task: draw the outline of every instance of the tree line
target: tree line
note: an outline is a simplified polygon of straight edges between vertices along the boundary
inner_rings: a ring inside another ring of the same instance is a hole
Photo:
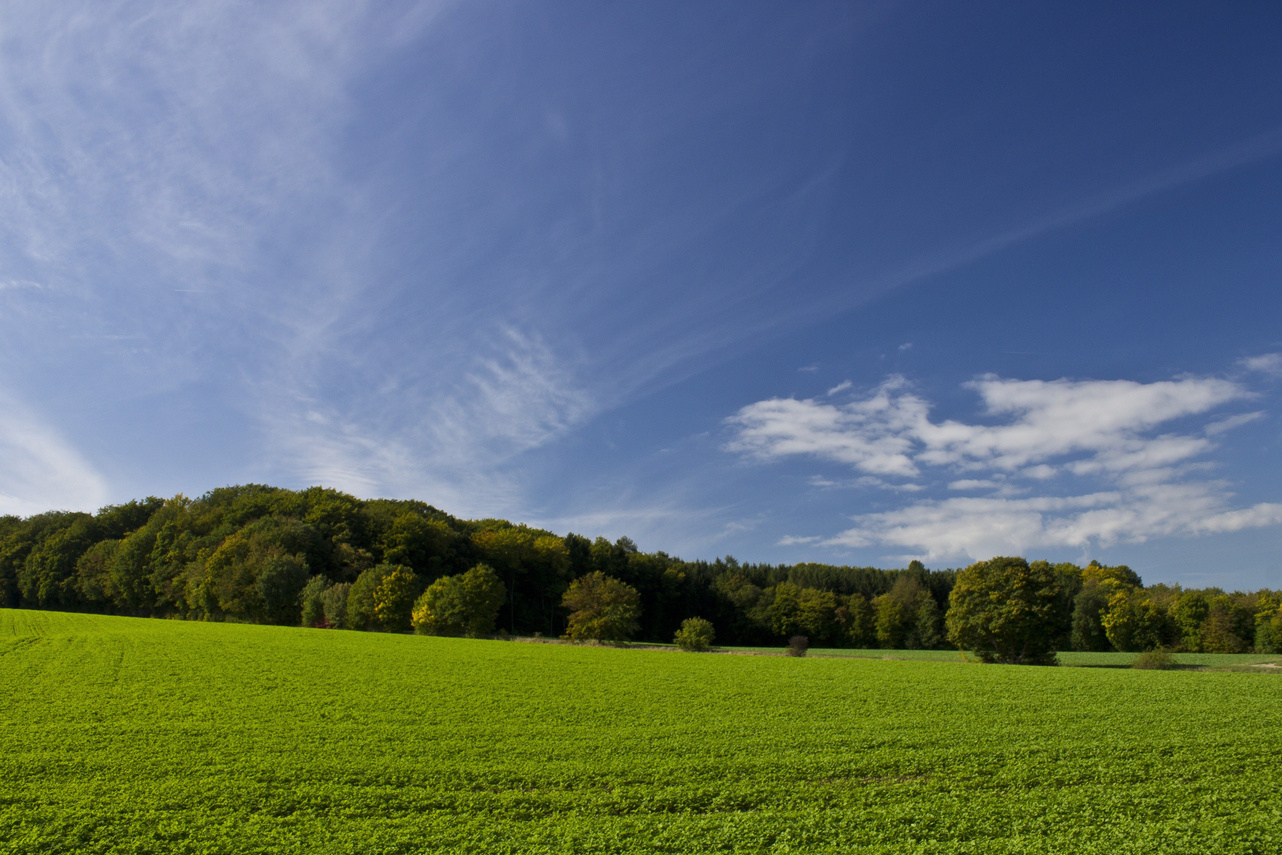
[[[0,606],[187,618],[462,635],[617,637],[668,643],[692,617],[708,623],[723,645],[772,645],[802,635],[814,646],[902,649],[967,646],[956,586],[978,570],[929,570],[916,561],[901,569],[802,564],[742,564],[729,555],[709,563],[642,551],[626,536],[614,541],[554,533],[497,519],[461,520],[417,500],[360,499],[320,486],[298,491],[253,484],[216,489],[197,498],[146,499],[103,508],[96,513],[52,512],[26,517],[0,516]],[[1282,652],[1282,597],[1269,590],[1247,593],[1144,584],[1125,566],[1023,563],[1039,581],[1038,629],[1050,649],[1138,651],[1157,648],[1205,652]]]

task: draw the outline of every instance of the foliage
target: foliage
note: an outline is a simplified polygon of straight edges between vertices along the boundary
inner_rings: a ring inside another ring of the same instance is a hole
[[[1152,650],[1161,646],[1163,637],[1163,616],[1153,601],[1135,589],[1116,589],[1109,598],[1108,609],[1101,620],[1106,636],[1115,649],[1126,652]]]
[[[321,597],[321,604],[326,625],[333,628],[347,628],[347,611],[349,594],[352,587],[352,583],[338,583],[326,588]]]
[[[1255,651],[1263,653],[1282,653],[1282,607],[1277,598],[1267,596],[1261,598],[1255,620],[1256,631],[1255,638]]]
[[[330,586],[329,580],[325,576],[317,575],[308,580],[300,596],[301,618],[301,625],[309,627],[320,627],[326,625],[324,609],[324,594]]]
[[[567,623],[566,637],[575,640],[625,641],[637,631],[640,597],[636,589],[600,571],[595,571],[575,580],[566,591],[562,600],[562,606],[570,611]]]
[[[946,620],[949,640],[960,648],[974,651],[983,661],[1011,664],[1053,664],[1055,660],[1055,642],[1068,623],[1058,579],[1052,567],[1043,560],[1030,564],[1021,558],[999,557],[985,562],[977,562],[959,573],[952,592]]]
[[[377,567],[404,567],[413,577],[412,587],[402,577],[400,591],[421,592],[439,578],[458,576],[480,563],[491,565],[507,591],[494,622],[512,635],[562,635],[569,627],[562,600],[572,581],[596,572],[615,579],[637,592],[634,637],[660,642],[673,638],[684,620],[698,614],[716,624],[720,644],[778,649],[791,635],[802,634],[824,648],[930,648],[940,645],[957,570],[927,569],[916,560],[902,570],[806,563],[787,565],[741,563],[729,555],[712,561],[688,561],[660,552],[642,552],[634,541],[558,534],[502,520],[460,520],[421,501],[358,498],[319,486],[299,491],[249,484],[216,489],[198,497],[150,498],[85,513],[51,512],[28,517],[0,516],[0,605],[209,620],[296,624],[302,622],[302,589],[312,578],[327,580],[320,608],[327,626],[347,625],[346,587]],[[1160,645],[1186,652],[1272,650],[1281,643],[1273,624],[1278,592],[1245,593],[1148,586],[1129,567],[1092,563],[1082,568],[1063,562],[1052,567],[1064,606],[1053,611],[1052,648],[1102,652]],[[354,628],[405,627],[407,620],[403,595],[384,619],[375,611],[375,589],[385,570],[367,577],[352,600]],[[1104,626],[1108,617],[1115,643]],[[1060,619],[1071,612],[1071,627]]]
[[[1225,594],[1220,594],[1210,599],[1206,617],[1202,631],[1202,650],[1213,653],[1241,653],[1250,649],[1250,641],[1255,634],[1254,616],[1249,608]]]
[[[398,565],[393,571],[382,577],[374,589],[373,598],[373,607],[375,619],[380,627],[390,631],[404,631],[411,628],[411,612],[419,589],[415,576],[408,568]]]
[[[377,612],[377,593],[384,580],[403,568],[399,565],[383,563],[365,570],[352,585],[347,597],[346,626],[352,629],[363,630],[384,628]]]
[[[493,633],[495,621],[506,595],[503,583],[490,565],[478,564],[463,574],[441,578],[432,583],[413,605],[412,627],[418,634],[477,637]]]
[[[1186,591],[1179,595],[1171,611],[1171,619],[1180,635],[1180,645],[1183,650],[1191,652],[1199,652],[1203,650],[1202,635],[1203,626],[1209,613],[1209,604],[1205,595],[1199,591]]]
[[[692,651],[705,651],[710,649],[715,636],[714,626],[711,622],[699,617],[686,618],[674,637],[674,643],[683,650]]]

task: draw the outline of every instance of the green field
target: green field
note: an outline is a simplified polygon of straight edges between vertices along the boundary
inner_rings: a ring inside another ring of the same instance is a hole
[[[0,610],[0,852],[819,852],[1276,853],[1282,851],[1282,678],[1268,668],[1252,673],[984,666],[953,661],[709,655]]]

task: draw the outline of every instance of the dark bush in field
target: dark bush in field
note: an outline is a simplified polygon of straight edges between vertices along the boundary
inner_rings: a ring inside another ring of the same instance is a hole
[[[1164,649],[1159,648],[1140,653],[1132,663],[1130,668],[1145,670],[1168,670],[1174,668],[1176,664],[1171,654]]]
[[[788,656],[797,657],[802,657],[806,656],[809,646],[809,639],[804,636],[797,635],[790,638],[789,643],[785,651]]]

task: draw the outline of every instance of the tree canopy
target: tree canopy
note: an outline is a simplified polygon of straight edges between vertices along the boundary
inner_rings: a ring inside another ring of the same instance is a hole
[[[978,562],[959,572],[951,593],[947,621],[948,639],[961,648],[971,650],[985,661],[1012,664],[1053,664],[1059,639],[1068,623],[1069,616],[1059,579],[1053,567],[1043,560],[1030,564],[1020,557],[996,557],[988,561]]]
[[[777,646],[793,635],[805,635],[815,647],[932,648],[953,644],[944,627],[972,625],[972,618],[952,614],[951,593],[961,571],[926,568],[918,561],[898,570],[810,563],[788,564],[743,563],[730,556],[696,561],[641,549],[631,540],[556,533],[499,519],[463,520],[417,500],[361,499],[319,486],[298,491],[250,484],[216,489],[197,498],[150,498],[102,508],[96,513],[49,512],[28,517],[0,516],[0,606],[90,611],[131,615],[407,631],[418,596],[445,578],[447,590],[480,564],[489,566],[503,593],[497,598],[474,591],[464,598],[484,603],[494,619],[448,624],[456,634],[564,635],[576,610],[564,598],[578,580],[599,573],[635,591],[634,627],[627,632],[587,629],[587,612],[574,622],[574,633],[617,635],[657,642],[671,641],[685,620],[697,615],[713,623],[720,645]],[[1060,608],[1044,610],[1039,632],[1055,650],[1140,650],[1157,646],[1193,652],[1276,651],[1282,646],[1282,596],[1268,590],[1248,593],[1144,584],[1128,566],[1035,563],[1037,572],[1054,581],[1061,593]]]

